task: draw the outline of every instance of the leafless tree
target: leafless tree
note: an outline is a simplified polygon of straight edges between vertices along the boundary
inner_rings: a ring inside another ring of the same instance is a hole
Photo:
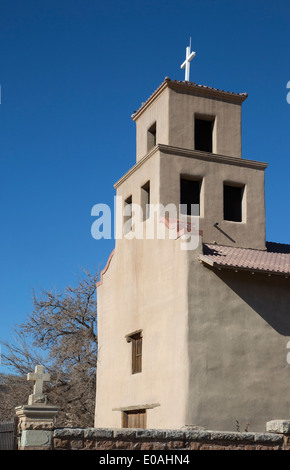
[[[2,363],[10,367],[19,377],[23,377],[29,372],[34,370],[35,365],[40,364],[44,365],[45,371],[51,374],[51,383],[46,385],[45,392],[50,403],[59,406],[60,410],[57,420],[58,426],[93,426],[93,422],[95,398],[95,385],[97,357],[97,328],[96,283],[99,275],[96,269],[93,273],[83,269],[76,287],[68,286],[61,292],[43,290],[38,294],[33,291],[33,310],[26,322],[16,327],[13,342],[3,342]],[[2,380],[5,389],[10,391],[16,380],[14,374],[10,380],[8,374]],[[14,414],[14,407],[24,403],[16,403],[12,399],[11,410]],[[1,381],[0,383],[0,401],[1,399]],[[0,406],[0,421],[2,420]],[[30,384],[29,394],[32,393]],[[24,389],[28,390],[27,383]]]
[[[25,377],[19,375],[5,374],[0,374],[0,422],[4,422],[13,421],[15,414],[15,407],[26,403],[28,394],[30,393],[29,389],[28,384]]]

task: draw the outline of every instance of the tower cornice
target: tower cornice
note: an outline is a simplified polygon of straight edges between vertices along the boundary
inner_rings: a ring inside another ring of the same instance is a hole
[[[255,169],[258,170],[265,170],[268,165],[267,163],[238,157],[234,157],[210,153],[201,151],[182,148],[162,144],[158,144],[154,147],[142,158],[120,179],[115,183],[114,188],[118,188],[123,182],[150,158],[158,151],[161,153],[174,156],[179,156],[206,161],[226,164]]]
[[[188,93],[194,94],[208,98],[220,99],[224,101],[231,102],[237,104],[241,104],[248,97],[248,93],[236,93],[228,91],[222,90],[207,86],[197,84],[192,82],[173,80],[167,77],[166,77],[163,82],[153,93],[141,106],[138,110],[133,113],[131,117],[135,121],[151,104],[166,88],[177,90],[184,91]]]

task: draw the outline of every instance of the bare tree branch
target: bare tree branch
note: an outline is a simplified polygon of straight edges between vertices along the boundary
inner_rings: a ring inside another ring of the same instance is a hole
[[[58,292],[44,289],[38,294],[33,290],[33,309],[26,322],[18,326],[15,330],[12,342],[3,342],[2,364],[9,366],[22,380],[27,373],[32,371],[37,363],[44,365],[47,372],[51,374],[51,384],[46,385],[46,392],[50,402],[60,406],[61,410],[58,419],[59,425],[93,426],[93,421],[95,394],[95,372],[97,361],[97,320],[96,283],[98,279],[98,274],[96,270],[92,273],[87,270],[82,270],[82,274],[79,278],[76,287],[68,286],[62,291]],[[5,376],[3,388],[10,388],[9,375]],[[18,379],[24,384],[22,388],[27,393],[28,384]],[[11,409],[19,405],[24,403],[13,403]],[[11,382],[15,383],[15,376],[11,375]],[[2,397],[0,385],[0,402]],[[1,420],[1,405],[0,407],[0,422]]]

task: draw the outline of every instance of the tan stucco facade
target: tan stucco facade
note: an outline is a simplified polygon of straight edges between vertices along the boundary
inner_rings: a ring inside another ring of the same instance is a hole
[[[281,276],[270,276],[249,271],[237,272],[233,270],[212,270],[202,266],[193,255],[189,265],[188,288],[189,319],[188,330],[188,346],[190,362],[190,374],[188,386],[189,391],[186,414],[189,421],[208,428],[228,430],[235,430],[236,420],[243,426],[250,422],[249,431],[265,431],[266,420],[279,419],[289,415],[290,400],[288,391],[290,371],[286,358],[287,354],[287,344],[290,339],[290,297],[289,280]]]
[[[289,280],[282,277],[210,268],[199,262],[203,242],[265,251],[265,219],[264,174],[266,164],[241,157],[241,106],[246,96],[196,86],[188,83],[174,82],[167,79],[132,117],[136,122],[137,144],[136,164],[115,185],[117,195],[124,201],[130,197],[133,204],[142,205],[142,187],[150,181],[150,205],[180,204],[180,178],[184,176],[201,180],[198,246],[193,250],[184,250],[184,238],[180,233],[170,240],[170,230],[165,227],[165,238],[136,239],[133,225],[132,238],[117,238],[115,248],[97,288],[99,351],[97,375],[96,413],[95,427],[122,427],[122,411],[146,409],[147,428],[179,428],[186,424],[193,424],[213,429],[235,430],[236,420],[251,423],[251,430],[264,430],[264,423],[275,418],[286,419],[290,403],[287,392],[290,371],[286,359],[286,345],[290,335],[290,322],[288,318],[290,306]],[[241,223],[223,219],[223,187],[225,183],[244,186]],[[197,151],[194,140],[194,119],[195,115],[213,120],[213,152]],[[127,337],[137,331],[142,333],[142,372],[132,374],[131,359],[132,349]],[[147,130],[156,122],[156,141],[153,148],[148,149]],[[121,203],[117,210],[116,220],[123,220]],[[151,210],[149,220],[158,220],[156,213]],[[143,231],[147,221],[139,221]]]

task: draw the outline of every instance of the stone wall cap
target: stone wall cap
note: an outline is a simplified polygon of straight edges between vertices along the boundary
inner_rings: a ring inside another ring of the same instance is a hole
[[[290,420],[273,420],[266,423],[266,428],[267,432],[271,433],[286,434],[290,434]]]
[[[38,411],[44,409],[42,410],[49,411],[58,411],[59,409],[59,407],[55,405],[34,404],[31,405],[27,404],[25,405],[19,406],[15,408],[15,410],[19,410]]]
[[[84,431],[86,431],[82,428],[55,428],[53,434],[54,437],[77,437],[79,438],[84,436]]]
[[[59,411],[59,407],[55,406],[43,405],[37,405],[27,405],[19,406],[15,408],[16,415],[19,419],[24,420],[39,421],[53,421],[57,415]]]
[[[103,428],[88,428],[84,429],[84,438],[110,438],[114,437],[114,431],[113,429]]]
[[[278,433],[264,432],[266,433],[255,433],[255,441],[258,442],[277,442],[275,443],[281,442],[282,444],[283,440],[283,436],[282,436]]]
[[[232,441],[244,441],[256,443],[263,442],[282,443],[283,437],[280,433],[270,432],[261,433],[255,432],[232,432],[209,430],[159,429],[124,428],[123,428],[56,428],[54,431],[54,437],[63,438],[67,437],[76,438],[83,438],[104,439],[108,438],[141,439],[158,439],[163,440],[167,439],[176,440],[187,440],[204,441],[202,440],[215,441],[223,440]]]

